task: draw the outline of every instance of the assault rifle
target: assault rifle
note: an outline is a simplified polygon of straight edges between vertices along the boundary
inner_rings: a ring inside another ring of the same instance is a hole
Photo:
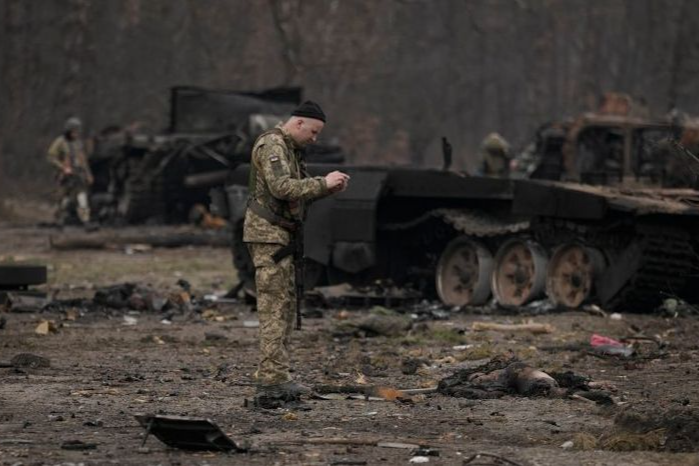
[[[299,227],[293,236],[294,251],[293,255],[295,274],[296,308],[296,329],[301,331],[302,325],[302,306],[304,302],[305,283],[304,256],[304,248],[303,227]]]
[[[297,228],[293,231],[289,245],[283,247],[273,254],[272,258],[276,264],[288,255],[292,255],[294,267],[294,273],[296,301],[296,329],[299,330],[302,328],[302,307],[304,300],[304,250],[303,225],[299,223]]]

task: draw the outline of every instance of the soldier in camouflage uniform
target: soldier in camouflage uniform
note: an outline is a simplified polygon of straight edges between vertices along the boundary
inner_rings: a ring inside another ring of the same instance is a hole
[[[257,373],[258,391],[257,398],[293,400],[308,391],[305,387],[292,381],[289,371],[289,347],[291,333],[297,310],[296,305],[294,265],[291,255],[280,257],[280,251],[290,244],[296,231],[301,228],[307,206],[309,202],[346,189],[349,177],[345,174],[336,170],[324,177],[309,177],[300,150],[308,144],[315,142],[324,126],[326,118],[322,110],[316,103],[308,101],[298,107],[288,121],[261,135],[254,144],[251,157],[250,198],[244,222],[244,240],[247,244],[255,267],[255,279],[257,294],[257,307],[259,318],[260,361]]]
[[[54,140],[48,150],[47,156],[48,160],[56,169],[56,177],[59,183],[60,198],[57,217],[60,224],[69,223],[76,215],[80,222],[87,224],[90,220],[90,209],[88,201],[88,190],[93,181],[93,177],[87,159],[84,143],[80,138],[81,122],[78,118],[72,117],[66,121],[63,134]]]
[[[505,139],[497,133],[489,133],[481,144],[481,174],[485,176],[499,177],[504,178],[509,177],[510,150],[509,145]]]

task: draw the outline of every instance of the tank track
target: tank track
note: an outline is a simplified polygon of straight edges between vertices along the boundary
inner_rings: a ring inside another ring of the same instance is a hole
[[[409,265],[407,282],[412,284],[415,289],[432,298],[436,298],[435,275],[439,257],[446,245],[453,239],[461,235],[469,235],[484,243],[494,253],[501,242],[517,233],[525,234],[530,227],[529,222],[508,222],[484,212],[473,209],[434,209],[408,222],[385,224],[380,225],[380,230],[389,233],[396,241],[388,241],[389,247],[400,249],[400,256],[417,258]]]
[[[532,225],[532,233],[539,242],[550,249],[563,242],[579,239],[591,246],[606,252],[621,251],[634,241],[638,241],[641,246],[641,259],[638,267],[628,280],[609,302],[601,303],[606,309],[636,312],[648,312],[657,307],[663,299],[672,296],[682,297],[687,276],[696,268],[696,256],[693,251],[690,234],[681,229],[651,224],[622,222],[598,226],[560,220],[543,220]]]
[[[481,211],[470,209],[466,210],[454,209],[436,209],[427,212],[419,217],[408,222],[385,224],[381,226],[381,230],[396,231],[405,231],[418,227],[436,219],[437,221],[452,227],[455,233],[465,234],[478,237],[492,237],[524,231],[528,229],[530,225],[528,221],[518,222],[507,222]]]
[[[612,300],[609,305],[610,308],[634,312],[651,311],[661,304],[664,299],[671,297],[679,297],[685,299],[692,299],[682,295],[688,277],[695,267],[695,258],[690,238],[687,232],[678,229],[640,226],[637,233],[642,237],[643,250],[641,263],[635,274]]]
[[[423,269],[434,270],[440,251],[453,237],[463,234],[479,238],[495,253],[503,240],[514,235],[532,237],[550,250],[567,241],[580,240],[603,251],[621,251],[634,241],[639,241],[641,245],[641,258],[640,265],[628,280],[609,302],[601,303],[606,309],[639,312],[653,311],[666,297],[679,297],[692,302],[692,296],[687,296],[687,277],[698,270],[699,259],[694,249],[691,236],[683,229],[626,220],[604,225],[593,225],[557,219],[546,219],[530,222],[508,222],[474,210],[435,209],[412,221],[399,224],[383,225],[381,229],[399,232],[413,231],[418,250],[425,254]],[[694,290],[690,290],[695,295],[699,294]]]

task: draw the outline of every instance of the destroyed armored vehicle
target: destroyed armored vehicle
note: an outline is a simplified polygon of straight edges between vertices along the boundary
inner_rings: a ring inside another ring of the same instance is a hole
[[[607,308],[641,311],[655,308],[664,297],[673,296],[692,302],[697,300],[695,271],[699,263],[696,238],[699,233],[699,193],[689,189],[655,190],[596,187],[580,184],[538,180],[513,180],[466,176],[456,172],[425,169],[309,165],[310,172],[318,176],[338,168],[350,173],[352,181],[347,191],[312,204],[305,227],[306,286],[346,283],[365,286],[383,280],[419,291],[426,297],[437,297],[450,306],[483,305],[493,296],[501,305],[519,306],[547,295],[558,307],[575,308],[587,303],[598,303]],[[241,280],[254,283],[254,271],[242,239],[242,233],[248,166],[237,167],[228,188],[228,213],[219,206],[219,212],[229,216],[233,229],[233,257]]]
[[[699,122],[673,112],[661,118],[651,118],[644,112],[634,111],[633,101],[625,95],[609,93],[598,111],[583,114],[576,118],[544,125],[536,132],[535,141],[515,157],[511,164],[512,177],[581,182],[585,184],[636,187],[695,188],[698,160],[693,156],[699,148]]]
[[[306,286],[344,283],[366,285],[382,280],[415,290],[452,306],[483,305],[493,298],[502,306],[520,306],[546,296],[557,306],[572,309],[591,302],[612,310],[645,311],[655,308],[667,296],[694,302],[699,301],[697,239],[699,232],[699,192],[687,187],[663,188],[668,178],[668,153],[685,164],[677,166],[676,179],[687,179],[685,186],[693,185],[690,155],[674,153],[684,146],[675,142],[675,125],[643,122],[627,117],[600,115],[579,120],[573,128],[549,126],[541,139],[541,157],[527,179],[501,179],[478,177],[446,170],[309,165],[310,174],[321,175],[338,168],[351,174],[349,190],[312,204],[305,227]],[[225,196],[217,195],[222,212],[230,218],[233,229],[233,258],[241,279],[252,285],[254,272],[242,239],[248,168],[245,164],[234,169]]]
[[[97,218],[103,222],[132,223],[187,223],[194,205],[209,205],[209,188],[224,183],[227,173],[241,163],[248,161],[251,147],[256,137],[286,117],[301,100],[301,88],[282,88],[259,92],[245,92],[214,90],[191,87],[173,87],[170,98],[170,123],[166,130],[158,134],[147,134],[132,128],[109,127],[95,138],[95,149],[89,160],[95,177],[91,195],[91,204]],[[338,147],[326,146],[315,149],[337,162],[343,159]]]

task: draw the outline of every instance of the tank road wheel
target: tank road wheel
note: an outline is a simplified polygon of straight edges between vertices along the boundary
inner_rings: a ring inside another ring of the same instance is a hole
[[[557,248],[549,263],[546,284],[546,292],[553,304],[571,308],[577,308],[590,297],[596,277],[602,270],[605,263],[603,254],[598,250],[586,247],[578,243],[568,243]]]
[[[489,278],[492,272],[492,255],[485,247],[465,236],[460,236],[450,242],[441,255],[436,268],[436,288],[439,297],[444,304],[451,306],[475,305],[484,304],[490,295],[490,289]]]
[[[508,306],[520,306],[536,298],[544,291],[546,278],[547,254],[541,246],[531,241],[513,239],[502,245],[498,251],[495,260],[495,269],[492,276],[492,288],[494,296],[500,304]]]

